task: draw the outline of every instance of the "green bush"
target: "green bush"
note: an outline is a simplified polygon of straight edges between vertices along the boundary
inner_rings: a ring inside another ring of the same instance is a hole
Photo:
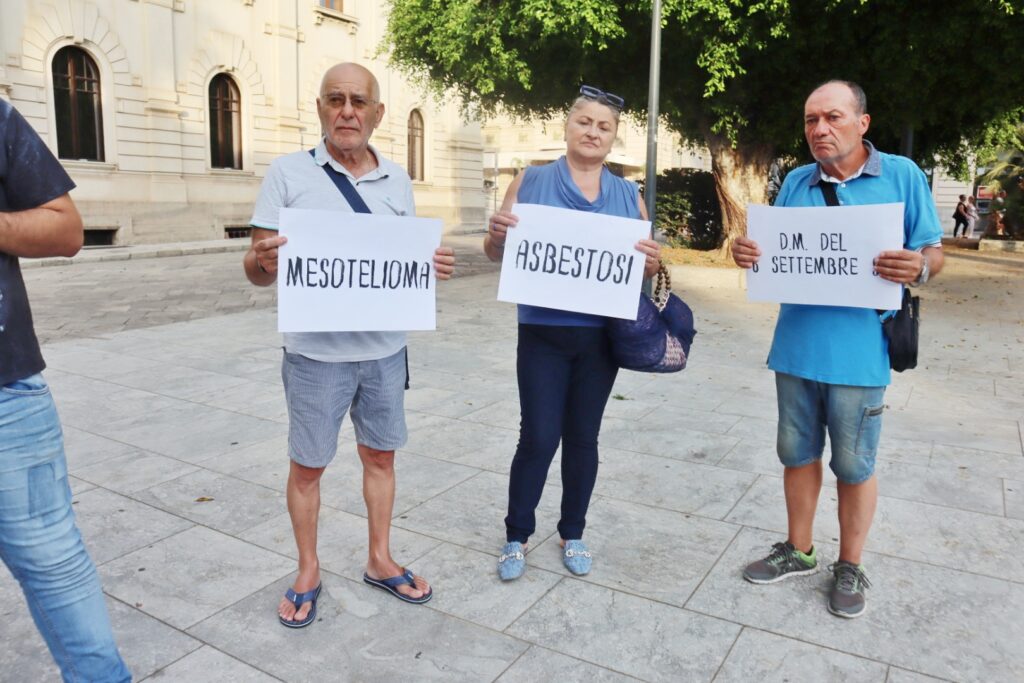
[[[663,233],[671,246],[680,246],[701,250],[712,250],[720,246],[722,239],[722,224],[721,213],[712,173],[695,169],[669,169],[658,175],[656,183],[657,202],[655,227]]]

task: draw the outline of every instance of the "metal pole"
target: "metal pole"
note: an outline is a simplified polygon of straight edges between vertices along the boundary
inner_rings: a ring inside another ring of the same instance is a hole
[[[652,7],[651,39],[649,79],[647,137],[646,179],[645,184],[645,203],[651,222],[655,217],[657,161],[657,140],[659,111],[660,75],[661,27],[661,0],[653,0]]]

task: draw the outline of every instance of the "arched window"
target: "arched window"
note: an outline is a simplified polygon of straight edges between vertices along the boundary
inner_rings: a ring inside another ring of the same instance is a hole
[[[103,130],[100,91],[100,74],[95,61],[83,49],[69,45],[57,51],[52,63],[52,72],[59,158],[104,161]]]
[[[212,78],[209,88],[211,167],[216,168],[241,169],[241,99],[238,87],[228,75],[221,73]]]
[[[408,162],[407,169],[412,180],[424,181],[424,119],[418,110],[414,110],[409,114],[408,125]]]

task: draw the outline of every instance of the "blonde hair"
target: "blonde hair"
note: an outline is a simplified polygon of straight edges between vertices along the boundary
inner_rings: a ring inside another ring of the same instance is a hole
[[[614,107],[592,98],[580,95],[576,98],[567,113],[564,126],[568,126],[568,121],[574,112],[580,108],[585,104],[591,103],[603,106],[612,113],[615,123],[617,129],[620,121],[621,111]]]

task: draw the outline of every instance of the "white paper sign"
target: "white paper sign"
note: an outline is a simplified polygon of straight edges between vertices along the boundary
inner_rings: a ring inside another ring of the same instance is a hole
[[[638,313],[638,298],[643,277],[645,255],[635,249],[636,241],[650,236],[650,222],[607,215],[531,204],[515,204],[511,211],[519,217],[518,225],[507,232],[497,300],[633,320]]]
[[[278,272],[278,330],[284,332],[434,330],[436,326],[436,280],[433,264],[434,252],[441,242],[442,221],[435,219],[285,208],[281,210],[280,233],[289,239],[280,249]]]
[[[903,249],[903,203],[890,204],[826,207],[776,207],[748,205],[748,236],[757,242],[761,252],[758,263],[747,275],[748,299],[754,301],[843,306],[890,310],[901,308],[901,285],[885,280],[874,273],[873,262],[881,251]]]

